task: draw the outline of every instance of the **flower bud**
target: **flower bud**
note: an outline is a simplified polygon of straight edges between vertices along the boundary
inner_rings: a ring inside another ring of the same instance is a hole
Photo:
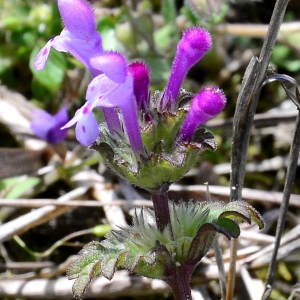
[[[212,43],[210,35],[205,29],[193,27],[185,31],[183,36],[177,47],[177,51],[176,54],[171,71],[171,73],[161,104],[161,109],[164,110],[169,107],[174,110],[181,85],[189,69],[200,60],[203,56],[210,48]]]
[[[140,62],[133,62],[129,67],[129,71],[131,74],[133,78],[133,83],[134,93],[138,107],[143,111],[147,111],[149,108],[149,90],[148,90],[150,79],[149,73],[150,73],[148,68],[144,63]]]
[[[192,99],[192,103],[190,109],[182,127],[181,132],[181,137],[182,141],[190,141],[199,125],[205,123],[206,121],[220,113],[223,109],[226,103],[226,98],[222,90],[218,88],[214,87],[204,89]]]

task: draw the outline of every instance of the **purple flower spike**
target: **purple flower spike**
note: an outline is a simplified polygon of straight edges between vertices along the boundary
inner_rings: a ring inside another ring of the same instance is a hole
[[[49,143],[54,144],[59,143],[66,137],[68,129],[60,130],[61,126],[65,124],[68,120],[67,108],[63,107],[57,114],[53,116],[42,110],[37,110],[32,112],[33,117],[33,121],[31,123],[31,128],[35,135],[42,139],[47,141]]]
[[[58,0],[58,5],[65,27],[61,34],[51,39],[40,51],[35,59],[34,66],[37,70],[41,70],[45,67],[51,47],[52,47],[61,52],[68,52],[88,68],[93,76],[96,76],[101,73],[90,65],[90,58],[96,54],[103,52],[102,45],[102,40],[100,35],[96,30],[96,26],[93,11],[87,1],[83,0]]]
[[[140,62],[135,62],[130,65],[129,66],[129,71],[131,74],[133,78],[133,83],[134,93],[136,100],[137,104],[142,111],[147,111],[149,108],[149,89],[148,89],[150,81],[150,72],[148,68],[144,63]]]
[[[182,127],[181,132],[181,137],[182,141],[186,141],[189,142],[193,136],[196,130],[199,125],[204,123],[211,118],[215,116],[221,112],[225,106],[226,102],[226,98],[222,90],[216,87],[212,87],[204,89],[192,99],[192,103],[189,111]]]
[[[210,35],[205,29],[199,28],[190,28],[184,32],[183,36],[177,47],[177,51],[176,54],[171,71],[170,77],[162,99],[161,105],[161,109],[164,110],[170,106],[171,111],[174,110],[176,104],[176,100],[178,96],[179,90],[186,75],[189,69],[202,58],[205,53],[210,49],[212,43]]]

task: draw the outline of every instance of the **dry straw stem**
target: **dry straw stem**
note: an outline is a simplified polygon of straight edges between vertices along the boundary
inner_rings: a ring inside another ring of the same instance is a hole
[[[257,105],[260,94],[261,86],[265,77],[270,60],[273,48],[277,39],[278,34],[289,0],[278,0],[275,5],[269,26],[266,38],[263,45],[261,53],[259,58],[255,57],[252,58],[245,74],[237,101],[237,104],[233,124],[231,160],[232,169],[231,178],[231,201],[242,199],[242,190],[244,181],[247,152],[249,144],[250,134]],[[233,298],[235,282],[236,257],[237,241],[233,240],[231,244],[231,261],[227,284],[227,291],[226,300],[230,300]]]
[[[224,34],[228,34],[234,36],[239,36],[256,37],[265,38],[269,29],[269,25],[259,24],[219,24],[213,29],[215,29],[217,33]],[[280,28],[279,34],[278,35],[278,39],[281,39],[284,34],[296,33],[300,32],[300,22],[298,21],[294,21],[296,22],[283,23]]]
[[[283,200],[281,204],[279,217],[278,220],[276,232],[276,239],[269,268],[266,287],[265,291],[263,295],[262,300],[266,300],[270,297],[275,279],[277,260],[277,256],[280,245],[281,239],[284,229],[288,211],[290,197],[292,190],[296,174],[297,168],[297,164],[299,155],[300,143],[300,111],[296,121],[296,127],[293,142],[291,146],[289,163],[287,173],[283,194]],[[299,243],[297,240],[295,246],[294,244],[291,248],[299,247]]]
[[[43,207],[39,208],[19,217],[0,226],[0,242],[6,241],[10,239],[15,235],[21,234],[25,232],[29,229],[46,222],[51,219],[57,216],[72,208],[69,206],[60,206],[58,207],[54,205],[48,205]],[[80,187],[68,193],[61,197],[56,201],[63,203],[73,199],[81,196],[87,191],[88,187]]]
[[[56,199],[6,199],[0,198],[0,206],[2,207],[6,206],[19,208],[20,207],[37,208],[50,205],[74,208],[79,207],[91,207],[100,208],[104,206],[120,206],[125,209],[128,210],[135,207],[139,207],[143,206],[148,207],[152,207],[153,205],[151,201],[142,199],[127,200],[121,199],[115,199],[112,201],[103,200],[99,201],[91,200],[70,200],[66,202],[61,202]],[[274,204],[277,205],[282,203],[283,193],[279,192],[266,191],[244,188],[242,193],[242,197],[244,200]],[[206,191],[206,186],[202,185],[184,186],[175,184],[170,187],[170,194],[177,198],[184,198],[198,200],[205,199]],[[215,198],[225,201],[227,200],[230,194],[230,190],[228,187],[220,186],[210,186],[210,194]],[[295,194],[291,194],[290,199],[290,205],[293,207],[300,207],[300,196]]]

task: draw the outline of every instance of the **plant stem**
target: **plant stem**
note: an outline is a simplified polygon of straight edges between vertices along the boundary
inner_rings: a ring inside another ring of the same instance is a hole
[[[281,204],[279,217],[278,218],[276,233],[276,238],[274,246],[274,249],[269,267],[266,286],[265,290],[262,297],[262,300],[266,300],[270,297],[273,287],[275,279],[277,262],[277,258],[278,250],[280,245],[281,237],[283,233],[288,212],[289,201],[292,190],[295,180],[297,169],[297,164],[299,156],[300,140],[300,111],[297,116],[296,125],[293,141],[291,147],[288,167],[286,179],[283,194],[283,200]]]
[[[273,48],[277,39],[278,34],[289,0],[277,0],[273,12],[269,26],[268,32],[259,57],[252,57],[244,76],[241,89],[238,96],[236,110],[234,115],[232,139],[232,148],[231,155],[232,159],[231,166],[232,171],[231,176],[231,201],[242,199],[242,189],[244,180],[247,155],[251,129],[261,89],[270,60]]]
[[[156,220],[156,224],[159,231],[163,232],[166,227],[171,224],[169,206],[169,200],[168,195],[166,191],[159,191],[157,192],[151,192],[151,198],[153,202],[153,206]]]
[[[235,285],[236,269],[237,252],[238,244],[237,239],[233,239],[231,240],[230,249],[230,261],[228,275],[227,281],[227,285],[226,300],[232,300],[233,298]]]
[[[192,300],[191,290],[190,285],[190,278],[193,270],[186,266],[182,265],[175,267],[171,275],[167,281],[166,279],[166,281],[171,288],[173,293],[174,297],[175,300]]]
[[[269,26],[268,32],[259,58],[252,57],[243,79],[242,86],[238,97],[236,109],[233,122],[232,147],[231,155],[232,159],[231,164],[231,194],[230,201],[238,200],[242,198],[242,190],[244,181],[246,161],[251,129],[263,81],[269,64],[273,48],[275,44],[277,37],[289,0],[277,0],[273,12]],[[235,276],[236,254],[230,257],[230,267],[228,278]],[[227,288],[226,300],[231,300],[233,295],[234,288],[234,284],[232,281]],[[231,255],[236,247],[237,241],[233,240],[231,248]]]
[[[169,270],[165,280],[166,283],[171,287],[175,300],[192,300],[190,284],[190,278],[193,271],[194,267],[182,265],[173,265]],[[171,225],[170,213],[169,208],[169,199],[166,190],[162,191],[151,192],[151,198],[153,202],[153,206],[155,215],[157,227],[162,233],[166,227],[169,226],[171,231],[172,237],[173,235]]]

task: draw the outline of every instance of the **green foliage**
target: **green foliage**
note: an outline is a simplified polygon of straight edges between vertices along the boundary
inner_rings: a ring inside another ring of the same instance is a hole
[[[227,1],[219,0],[209,1],[211,0],[185,0],[184,2],[185,4],[183,13],[185,14],[192,23],[192,24],[204,26],[208,26],[217,24],[223,21],[228,11],[229,7]]]
[[[51,38],[61,30],[61,23],[56,3],[50,3],[46,4],[41,1],[37,1],[33,2],[28,0],[22,1],[13,0],[11,1],[4,1],[1,8],[0,25],[0,78],[2,83],[12,88],[21,90],[29,95],[31,86],[30,82],[32,78],[29,66],[29,61],[32,50],[41,36],[44,39]],[[57,92],[59,87],[55,87]]]
[[[157,228],[155,220],[154,211],[148,208],[143,208],[135,213],[132,226],[115,231],[111,231],[103,242],[92,242],[86,245],[79,253],[79,257],[71,266],[68,272],[68,279],[76,279],[73,288],[74,297],[81,298],[92,279],[100,274],[110,280],[117,269],[126,269],[130,272],[152,278],[161,279],[166,278],[168,270],[179,265],[196,265],[208,251],[212,244],[217,233],[223,233],[228,239],[232,237],[237,238],[240,233],[238,223],[245,221],[251,223],[252,215],[260,228],[263,227],[263,221],[257,212],[249,205],[242,201],[227,204],[220,202],[196,203],[191,201],[187,203],[169,204],[171,219],[171,225],[160,232]]]
[[[279,44],[274,47],[272,59],[272,63],[279,67],[287,70],[291,72],[296,72],[300,70],[300,63],[299,59],[296,59],[293,53],[293,49],[288,45]],[[298,37],[297,42],[299,43],[300,39]],[[298,51],[300,50],[299,45],[298,47]]]
[[[7,178],[0,180],[0,195],[3,197],[13,199],[23,196],[25,194],[40,183],[40,179],[37,177],[10,177],[12,178]]]

